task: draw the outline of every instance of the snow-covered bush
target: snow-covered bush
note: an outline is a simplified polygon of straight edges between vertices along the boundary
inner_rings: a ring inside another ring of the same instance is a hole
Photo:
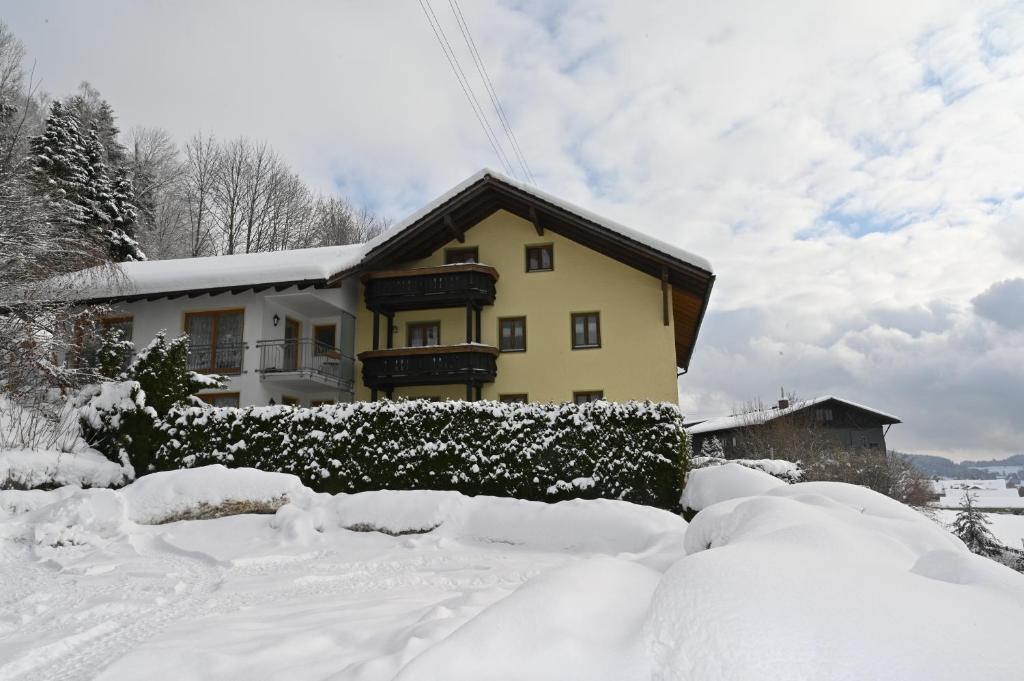
[[[690,466],[693,470],[723,465],[727,463],[734,463],[744,467],[760,471],[768,474],[790,484],[798,482],[802,479],[802,471],[799,464],[781,459],[727,459],[720,457],[711,457],[703,455],[692,459]]]
[[[717,436],[713,436],[704,441],[701,448],[700,455],[701,457],[705,457],[719,459],[724,459],[725,457],[723,444]]]
[[[187,366],[188,344],[186,335],[168,341],[164,332],[160,332],[148,346],[138,353],[127,369],[114,380],[88,386],[78,395],[77,404],[82,433],[86,440],[109,459],[122,465],[134,467],[136,474],[140,475],[153,469],[156,453],[166,441],[161,419],[175,406],[197,404],[195,393],[204,388],[223,386],[220,377],[203,375],[190,371]],[[115,354],[101,350],[100,356]]]
[[[360,402],[309,408],[283,406],[232,408],[177,406],[165,418],[166,443],[157,453],[156,467],[163,470],[217,464],[296,474],[309,488],[333,493],[389,489],[427,489],[551,501],[573,498],[613,498],[670,509],[677,507],[684,467],[689,458],[689,447],[678,408],[668,403],[508,404],[493,402],[386,401],[373,403]]]

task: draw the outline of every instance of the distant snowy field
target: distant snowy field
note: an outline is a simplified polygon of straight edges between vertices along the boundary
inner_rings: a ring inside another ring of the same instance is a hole
[[[1009,489],[1005,487],[1005,480],[1001,479],[977,480],[951,480],[943,479],[933,483],[941,497],[934,505],[940,508],[961,508],[964,491],[971,491],[976,497],[976,505],[985,508],[1024,508],[1024,497],[1019,496],[1016,489]]]
[[[206,680],[455,681],[719,681],[820,679],[1018,679],[1020,665],[1012,655],[989,655],[979,651],[1017,649],[1024,612],[1024,576],[967,552],[959,541],[915,511],[865,489],[836,483],[784,484],[762,473],[729,464],[692,472],[686,502],[700,511],[689,525],[673,514],[616,501],[573,501],[555,505],[439,492],[385,492],[331,496],[313,494],[291,476],[212,467],[152,475],[122,490],[64,488],[51,492],[0,492],[0,679]],[[242,501],[276,513],[152,524],[202,508],[210,511]]]

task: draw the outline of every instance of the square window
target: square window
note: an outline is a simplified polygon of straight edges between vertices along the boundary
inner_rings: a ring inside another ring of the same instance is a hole
[[[423,347],[440,345],[440,322],[419,322],[407,324],[407,347]]]
[[[332,324],[328,325],[314,325],[314,355],[323,355],[336,350],[336,325]]]
[[[526,246],[526,272],[553,271],[553,245],[549,244],[548,245],[530,246]]]
[[[499,348],[501,352],[524,352],[526,349],[526,317],[499,318]]]
[[[600,328],[600,324],[599,313],[593,312],[591,313],[575,313],[571,315],[572,335],[572,348],[576,349],[597,348],[601,347]]]
[[[244,311],[235,309],[203,312],[186,313],[184,326],[189,339],[188,369],[202,373],[240,374],[245,346],[243,341]]]
[[[499,401],[505,403],[528,403],[528,394],[504,394],[499,396]]]
[[[463,248],[456,248],[445,250],[445,263],[449,265],[454,264],[479,263],[478,247],[467,247]]]
[[[599,401],[604,399],[603,395],[603,391],[578,391],[573,394],[573,402],[578,405]]]

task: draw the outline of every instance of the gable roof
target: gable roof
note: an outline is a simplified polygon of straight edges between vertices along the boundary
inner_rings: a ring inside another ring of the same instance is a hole
[[[692,435],[727,430],[759,424],[830,401],[834,401],[855,409],[877,416],[882,423],[891,424],[901,423],[900,419],[893,415],[847,400],[830,395],[799,401],[783,409],[773,408],[760,412],[756,412],[756,422],[751,423],[751,414],[738,414],[692,422],[692,425],[685,425],[685,429]]]
[[[532,223],[539,234],[549,230],[659,279],[671,285],[670,311],[673,316],[677,367],[688,368],[715,278],[711,264],[704,258],[594,214],[584,209],[492,170],[485,169],[472,176],[367,244],[367,250],[361,262],[335,275],[333,282],[368,270],[386,268],[426,257],[454,239],[461,240],[464,232],[498,210],[503,209]]]
[[[171,260],[121,263],[116,266],[123,279],[114,286],[107,283],[68,286],[81,301],[104,302],[147,300],[168,297],[278,288],[334,285],[351,276],[425,257],[501,208],[532,222],[539,234],[548,229],[672,285],[669,310],[673,316],[677,367],[688,368],[715,278],[711,264],[706,259],[602,217],[487,168],[470,177],[369,242],[355,245]]]

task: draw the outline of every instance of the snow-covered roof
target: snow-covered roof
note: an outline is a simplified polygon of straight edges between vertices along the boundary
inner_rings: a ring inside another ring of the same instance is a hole
[[[107,278],[90,278],[88,283],[77,287],[76,294],[91,298],[139,295],[289,282],[322,281],[339,271],[353,267],[361,260],[366,251],[366,244],[357,244],[279,251],[138,262],[127,262],[116,265],[122,280],[111,283]]]
[[[810,399],[798,401],[785,408],[773,408],[762,411],[712,418],[696,422],[692,425],[685,425],[686,430],[692,435],[710,432],[714,432],[764,423],[827,401],[833,400],[857,409],[872,413],[896,423],[902,422],[898,417],[858,403],[831,395],[826,395]]]
[[[590,211],[492,169],[486,168],[479,171],[390,228],[380,235],[366,244],[369,254],[417,223],[422,219],[477,183],[488,177],[501,182],[550,204],[627,238],[712,274],[714,273],[711,263],[705,258],[596,214]]]
[[[356,269],[368,256],[486,177],[501,182],[633,241],[712,274],[712,266],[706,259],[610,220],[490,169],[485,169],[476,173],[421,208],[367,243],[283,251],[124,263],[116,265],[122,276],[115,284],[107,277],[82,277],[67,287],[83,298],[101,298],[150,295],[164,293],[307,281],[322,281],[339,278]]]

